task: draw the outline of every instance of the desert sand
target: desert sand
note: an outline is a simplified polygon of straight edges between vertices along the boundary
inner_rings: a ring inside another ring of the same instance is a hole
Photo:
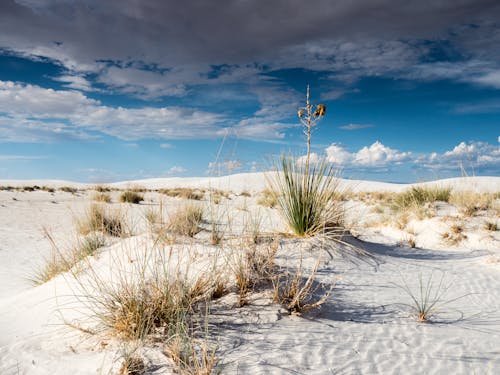
[[[216,178],[155,179],[114,183],[107,186],[119,189],[143,188],[152,189],[182,187],[225,190],[228,195],[217,204],[209,202],[208,193],[197,203],[205,208],[203,229],[192,238],[171,242],[159,247],[155,245],[145,217],[148,210],[161,208],[168,216],[188,200],[149,191],[144,193],[144,201],[139,204],[118,203],[119,191],[110,191],[112,203],[101,203],[112,209],[120,209],[127,218],[132,236],[106,239],[106,245],[84,262],[76,273],[84,281],[89,268],[106,282],[116,282],[118,273],[131,273],[135,264],[155,252],[169,253],[169,271],[187,268],[186,275],[194,277],[214,266],[231,278],[231,258],[244,244],[239,241],[252,218],[258,217],[259,232],[274,238],[273,246],[277,246],[276,263],[283,267],[296,267],[301,256],[305,272],[310,272],[320,258],[316,282],[333,288],[327,300],[319,308],[299,314],[292,314],[273,300],[269,288],[251,292],[244,307],[237,307],[237,293],[233,290],[211,304],[207,324],[210,344],[216,349],[217,369],[227,374],[500,374],[500,230],[486,229],[485,223],[500,226],[498,196],[494,212],[479,210],[472,215],[465,215],[453,204],[438,201],[432,208],[432,214],[420,218],[406,217],[403,224],[395,223],[392,216],[361,195],[345,198],[346,224],[350,232],[345,241],[365,251],[370,256],[360,257],[344,256],[350,249],[340,246],[323,248],[320,242],[280,235],[288,230],[277,210],[257,204],[267,179],[261,172]],[[81,285],[70,272],[62,273],[39,286],[30,281],[54,251],[47,237],[49,232],[60,249],[71,247],[78,238],[75,221],[84,215],[92,203],[94,185],[60,181],[39,180],[21,181],[0,180],[0,186],[51,186],[55,191],[13,189],[0,191],[0,374],[118,374],[126,344],[99,327],[82,293]],[[405,285],[418,296],[420,281],[427,282],[431,274],[435,291],[443,294],[429,322],[420,322],[415,317],[411,296],[403,290]],[[455,192],[495,193],[500,191],[500,177],[469,177],[428,182],[420,186],[450,187]],[[173,367],[161,343],[149,342],[137,349],[150,374],[173,374]],[[412,185],[343,180],[340,187],[355,193],[379,192],[394,193],[405,191]],[[216,207],[217,221],[230,239],[219,244],[210,243],[210,207]],[[75,193],[58,190],[63,185],[80,189]]]

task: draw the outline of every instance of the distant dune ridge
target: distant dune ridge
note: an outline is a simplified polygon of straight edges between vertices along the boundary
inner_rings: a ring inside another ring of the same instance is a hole
[[[134,187],[142,187],[152,189],[182,187],[201,188],[215,188],[237,192],[248,191],[255,192],[264,190],[266,186],[266,173],[261,172],[244,173],[218,177],[185,177],[156,178],[109,183],[102,183],[102,185],[123,189]],[[342,186],[355,191],[362,191],[366,192],[377,191],[399,192],[413,186],[429,186],[450,187],[456,190],[471,190],[477,192],[495,192],[500,190],[500,177],[488,176],[473,176],[471,177],[460,177],[436,180],[422,183],[401,184],[363,180],[342,179]],[[94,187],[100,183],[83,183],[60,180],[0,180],[0,186],[42,186],[57,187],[69,186],[82,189]]]

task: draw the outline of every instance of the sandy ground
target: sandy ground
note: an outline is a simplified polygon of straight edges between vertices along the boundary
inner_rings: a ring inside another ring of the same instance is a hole
[[[332,294],[321,308],[299,316],[291,315],[281,306],[271,302],[266,291],[253,295],[248,306],[234,308],[234,292],[213,304],[210,319],[220,370],[228,374],[498,374],[500,370],[500,231],[487,231],[484,227],[485,220],[500,223],[498,216],[483,212],[465,219],[451,204],[438,203],[434,216],[422,219],[409,219],[404,228],[399,228],[382,219],[368,203],[355,200],[346,203],[346,213],[354,235],[346,240],[370,253],[373,258],[355,261],[329,254],[294,238],[280,238],[277,256],[277,264],[294,266],[302,254],[305,270],[311,270],[320,255],[322,259],[316,282],[335,285]],[[90,335],[70,327],[63,322],[83,322],[87,312],[77,296],[75,282],[67,275],[61,275],[40,286],[34,286],[29,280],[50,255],[51,246],[43,232],[48,229],[62,248],[76,242],[75,218],[81,217],[92,201],[93,192],[84,190],[76,193],[39,191],[27,192],[13,190],[0,192],[0,374],[115,374],[120,360],[120,344],[102,335]],[[233,191],[219,206],[220,221],[230,221],[234,232],[241,230],[251,215],[260,215],[262,232],[274,232],[287,230],[276,210],[257,205],[258,193],[265,188],[265,177],[260,173],[215,179],[159,179],[118,183],[111,186],[123,188],[143,186],[150,189],[179,186],[186,187],[214,187]],[[184,202],[178,198],[168,198],[156,193],[147,193],[141,205],[117,204],[119,192],[112,192],[113,202],[108,206],[125,210],[133,227],[134,236],[125,240],[110,241],[91,262],[104,275],[111,275],[117,267],[116,259],[140,257],[136,250],[150,247],[144,217],[148,209],[159,206],[160,198],[168,213]],[[406,284],[418,295],[419,280],[427,281],[431,274],[436,286],[443,279],[442,303],[430,323],[418,323],[413,315],[411,297],[401,288]],[[189,244],[175,245],[169,248],[181,262],[190,254],[202,270],[212,263],[220,250],[207,243],[207,233],[202,232]],[[432,184],[482,192],[500,192],[500,177],[476,177],[467,179],[440,180]],[[172,373],[168,363],[154,346],[142,353],[150,362],[149,374]],[[409,186],[351,180],[349,187],[355,191],[402,191]],[[92,186],[62,181],[0,181],[0,186],[72,186],[88,189]],[[443,240],[443,235],[457,222],[463,227],[464,238],[452,244]],[[410,236],[415,242],[415,248],[408,246]],[[240,195],[247,190],[252,196]]]

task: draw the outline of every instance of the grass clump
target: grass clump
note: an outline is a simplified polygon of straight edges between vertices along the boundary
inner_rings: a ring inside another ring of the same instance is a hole
[[[262,206],[270,208],[274,208],[278,203],[277,198],[277,194],[272,191],[271,189],[265,189],[261,192],[259,200],[258,198],[257,203],[258,204]]]
[[[189,204],[179,208],[169,219],[168,228],[171,232],[182,235],[192,237],[197,234],[201,230],[200,225],[203,219],[203,209],[199,205]]]
[[[394,207],[396,211],[405,210],[409,208],[421,207],[428,203],[432,203],[438,201],[448,202],[450,198],[451,192],[451,188],[431,187],[412,187],[412,188],[397,195],[394,200]]]
[[[423,323],[431,321],[436,315],[439,310],[445,305],[457,299],[447,300],[444,299],[448,291],[452,284],[448,285],[444,285],[444,274],[441,275],[440,279],[436,282],[433,277],[433,273],[432,272],[425,281],[421,273],[419,277],[417,290],[412,290],[404,278],[402,277],[403,285],[395,285],[404,290],[411,300],[411,304],[404,304],[412,309],[415,317],[418,321]]]
[[[464,229],[462,225],[458,224],[454,224],[450,227],[449,231],[442,234],[442,238],[450,245],[455,245],[468,238],[467,237],[464,233],[463,234]]]
[[[484,225],[484,228],[489,231],[498,231],[498,225],[494,222],[487,221]]]
[[[123,203],[127,203],[138,204],[142,201],[144,200],[144,196],[134,191],[124,191],[120,196],[119,200]]]
[[[294,234],[303,237],[311,236],[322,233],[332,234],[336,237],[343,232],[343,211],[338,200],[339,194],[338,188],[339,180],[333,167],[325,160],[314,164],[310,166],[300,162],[291,156],[283,155],[278,165],[278,172],[269,181],[278,206],[283,217]]]
[[[274,300],[279,303],[285,306],[290,314],[300,314],[305,311],[320,307],[328,298],[333,288],[333,284],[328,287],[315,281],[318,268],[320,263],[320,259],[318,259],[313,269],[309,275],[305,275],[302,264],[302,255],[297,270],[293,271],[287,270],[279,273],[273,278]]]
[[[123,356],[122,362],[119,370],[117,375],[145,375],[147,372],[147,366],[144,360],[139,356],[135,354],[131,353],[125,353]]]
[[[63,186],[58,189],[59,190],[65,192],[71,193],[74,194],[78,191],[78,189],[73,187],[65,186]]]
[[[111,203],[111,197],[110,195],[106,193],[100,192],[101,193],[96,193],[92,196],[92,200],[97,201],[95,202]]]
[[[161,189],[160,188],[159,193],[172,197],[176,197],[185,199],[196,200],[202,200],[205,194],[201,191],[190,188],[173,188],[171,189]]]
[[[116,237],[126,236],[127,232],[124,216],[117,212],[111,212],[105,209],[104,206],[97,204],[93,204],[87,211],[85,217],[77,222],[78,228],[80,233],[85,235],[92,232],[101,232]]]
[[[97,191],[95,192],[103,193],[110,192],[112,189],[110,187],[103,185],[97,185],[93,187],[93,190]]]

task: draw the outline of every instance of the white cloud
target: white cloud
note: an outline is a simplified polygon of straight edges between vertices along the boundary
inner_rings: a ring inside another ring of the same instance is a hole
[[[162,143],[161,145],[160,143],[160,148],[167,149],[169,149],[173,147],[172,144],[168,143]]]
[[[320,159],[319,155],[316,153],[311,153],[310,156],[309,160],[311,164],[313,164],[317,163]],[[307,159],[307,155],[305,155],[298,158],[297,161],[298,164],[306,164]]]
[[[45,156],[41,156],[23,155],[16,155],[0,154],[0,161],[11,160],[35,160],[47,158]]]
[[[377,141],[370,146],[365,146],[355,154],[353,159],[352,164],[362,166],[384,166],[394,164],[399,164],[410,159],[412,153],[406,152],[401,152],[397,150],[392,149],[384,145],[378,141]]]
[[[353,155],[342,146],[340,144],[336,144],[334,143],[325,149],[328,160],[332,163],[340,165],[344,165],[349,163],[353,159]]]
[[[210,174],[219,175],[225,173],[232,173],[242,168],[242,162],[239,160],[226,160],[228,161],[218,162],[211,162],[208,164],[208,168],[207,173]]]
[[[0,123],[5,125],[0,131],[9,141],[42,141],[51,136],[56,137],[67,134],[78,138],[84,138],[89,131],[96,131],[129,141],[152,138],[163,139],[195,139],[220,137],[226,135],[252,139],[280,139],[284,137],[283,129],[289,126],[278,122],[270,122],[264,117],[249,119],[232,126],[229,119],[220,114],[182,107],[159,107],[126,108],[104,106],[99,101],[88,98],[79,91],[45,89],[38,86],[10,82],[0,81]]]
[[[52,78],[56,81],[63,82],[65,87],[72,89],[84,91],[98,91],[92,87],[92,83],[83,76],[76,74],[66,74],[61,76]]]
[[[398,165],[411,160],[413,155],[409,152],[402,152],[383,145],[381,142],[377,141],[370,146],[366,146],[355,152],[351,152],[346,148],[340,144],[334,143],[325,149],[325,156],[328,161],[343,167],[372,168],[388,167],[394,165]],[[316,162],[322,157],[315,153],[311,153],[311,161]],[[302,162],[305,161],[305,155],[298,159]]]
[[[371,124],[349,124],[347,125],[341,126],[338,128],[345,130],[356,130],[368,128],[372,128],[374,126]]]
[[[167,175],[176,175],[181,174],[187,171],[186,169],[181,166],[173,166],[167,170]]]
[[[500,146],[491,144],[484,142],[473,142],[462,142],[452,149],[441,154],[437,153],[433,153],[426,155],[422,155],[417,158],[415,162],[418,166],[426,168],[435,169],[452,170],[462,168],[472,168],[479,169],[500,168]]]

